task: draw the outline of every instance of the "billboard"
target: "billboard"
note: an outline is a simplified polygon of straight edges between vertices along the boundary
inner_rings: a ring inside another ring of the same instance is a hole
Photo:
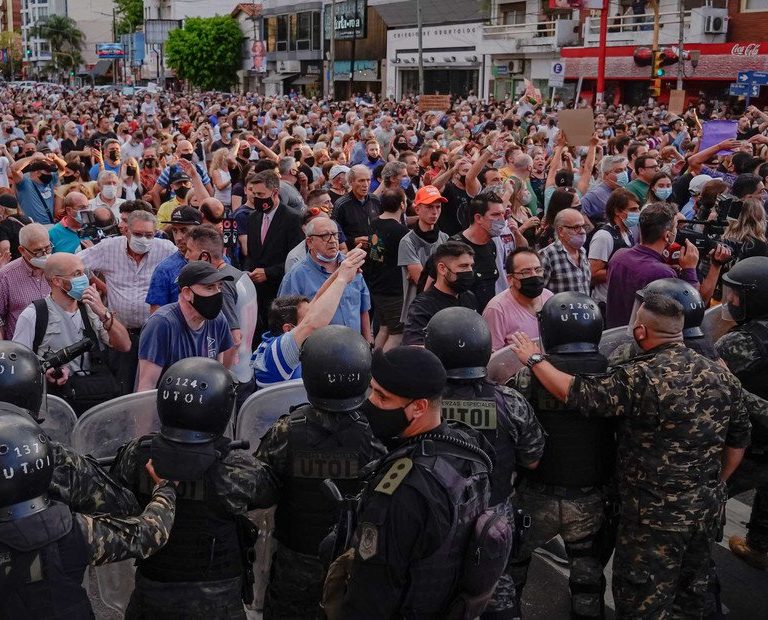
[[[364,39],[367,35],[367,0],[343,0],[335,3],[334,26],[334,35],[337,40]],[[326,4],[324,12],[324,31],[326,40],[331,40],[331,6]]]
[[[125,51],[123,45],[120,43],[96,43],[96,53],[99,59],[121,59],[125,57]]]

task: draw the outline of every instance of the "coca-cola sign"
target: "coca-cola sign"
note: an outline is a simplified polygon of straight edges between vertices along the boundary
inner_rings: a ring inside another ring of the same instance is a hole
[[[731,49],[731,55],[740,56],[747,56],[751,57],[758,56],[760,51],[760,43],[740,44],[736,42]]]

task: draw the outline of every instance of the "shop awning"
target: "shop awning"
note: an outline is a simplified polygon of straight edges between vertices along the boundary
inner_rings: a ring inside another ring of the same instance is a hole
[[[319,83],[320,79],[318,78],[321,76],[313,75],[303,75],[292,81],[292,84],[297,85],[306,85]]]
[[[94,78],[103,76],[108,72],[112,64],[112,60],[105,60],[103,59],[98,61],[92,70],[91,74]]]
[[[297,75],[296,73],[287,73],[283,74],[274,74],[262,79],[262,83],[278,83],[282,82],[287,79],[288,79]]]

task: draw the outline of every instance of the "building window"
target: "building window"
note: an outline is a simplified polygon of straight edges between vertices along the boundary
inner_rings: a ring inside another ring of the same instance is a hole
[[[741,0],[741,12],[751,12],[768,11],[768,0]]]
[[[277,40],[276,51],[289,51],[289,15],[281,15],[277,17]]]
[[[500,24],[507,25],[524,24],[526,21],[526,2],[517,2],[513,3],[500,4],[499,8]]]
[[[312,13],[308,12],[303,12],[296,15],[296,50],[310,50],[312,46]]]
[[[266,33],[267,51],[271,53],[275,52],[277,49],[277,17],[269,17],[265,19],[266,23],[265,28]]]
[[[312,50],[320,50],[322,43],[321,34],[321,30],[322,16],[320,12],[312,12]]]

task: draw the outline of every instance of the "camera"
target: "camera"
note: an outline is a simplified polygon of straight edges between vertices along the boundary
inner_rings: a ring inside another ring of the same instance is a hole
[[[108,221],[101,221],[97,219],[93,211],[88,210],[80,211],[83,222],[82,229],[76,231],[80,239],[89,239],[95,244],[106,238],[120,235],[117,224],[113,222],[113,217]]]

